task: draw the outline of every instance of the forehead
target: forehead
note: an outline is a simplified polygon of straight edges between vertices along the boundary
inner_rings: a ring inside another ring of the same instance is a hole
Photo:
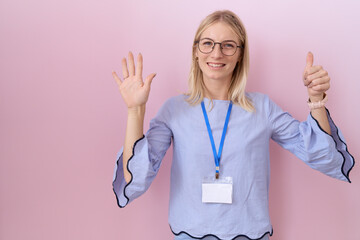
[[[206,28],[204,32],[201,34],[201,38],[210,38],[216,41],[232,40],[236,41],[238,38],[234,31],[232,29],[227,23],[222,22],[218,22],[216,23],[215,23]]]

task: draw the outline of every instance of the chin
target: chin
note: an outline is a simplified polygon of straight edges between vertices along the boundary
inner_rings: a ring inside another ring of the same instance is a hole
[[[224,79],[228,79],[229,77],[229,75],[219,74],[212,74],[205,76],[209,79],[210,79],[218,81],[224,81]]]

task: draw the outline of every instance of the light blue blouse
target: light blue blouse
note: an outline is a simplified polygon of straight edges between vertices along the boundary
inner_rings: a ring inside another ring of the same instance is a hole
[[[172,141],[173,145],[173,158],[171,170],[171,181],[169,209],[169,222],[172,232],[176,235],[184,233],[195,238],[201,238],[205,236],[213,236],[220,239],[233,239],[240,235],[250,239],[258,239],[267,234],[272,235],[272,227],[269,215],[269,185],[270,175],[269,144],[270,138],[293,153],[311,167],[331,177],[350,182],[349,173],[354,164],[354,159],[348,151],[344,138],[328,114],[332,135],[330,136],[320,128],[317,122],[310,114],[305,122],[296,121],[289,113],[283,111],[264,94],[256,93],[247,93],[255,107],[255,112],[247,112],[237,105],[233,105],[220,163],[220,175],[233,177],[233,204],[202,203],[202,181],[204,177],[214,176],[215,168],[213,154],[200,103],[194,107],[186,103],[184,94],[169,99],[161,108],[155,118],[151,120],[148,132],[134,144],[133,154],[128,163],[127,167],[132,176],[131,181],[127,184],[124,179],[122,164],[122,148],[118,154],[114,174],[113,189],[116,195],[118,206],[123,207],[144,193],[148,188],[157,174],[163,158]],[[216,147],[218,149],[229,101],[221,100],[213,100],[213,107],[209,99],[204,99]]]

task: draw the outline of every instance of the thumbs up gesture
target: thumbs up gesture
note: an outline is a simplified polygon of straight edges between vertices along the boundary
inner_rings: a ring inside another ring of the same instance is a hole
[[[317,102],[322,100],[325,92],[330,88],[330,77],[328,76],[328,72],[324,70],[322,66],[313,66],[314,57],[312,53],[310,51],[307,55],[306,62],[306,66],[303,75],[303,81],[305,86],[307,86],[308,90],[309,97],[312,103],[313,102]]]

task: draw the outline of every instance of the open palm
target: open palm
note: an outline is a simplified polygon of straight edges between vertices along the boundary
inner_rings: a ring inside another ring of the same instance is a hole
[[[133,54],[129,51],[128,58],[129,62],[129,66],[127,66],[127,62],[126,58],[122,58],[122,71],[124,79],[123,82],[114,71],[112,74],[118,85],[121,94],[128,108],[133,108],[138,107],[143,105],[147,102],[150,90],[151,83],[156,74],[155,73],[148,75],[143,83],[142,73],[143,67],[143,59],[140,53],[137,58],[137,62],[136,71],[135,70],[135,66]]]

